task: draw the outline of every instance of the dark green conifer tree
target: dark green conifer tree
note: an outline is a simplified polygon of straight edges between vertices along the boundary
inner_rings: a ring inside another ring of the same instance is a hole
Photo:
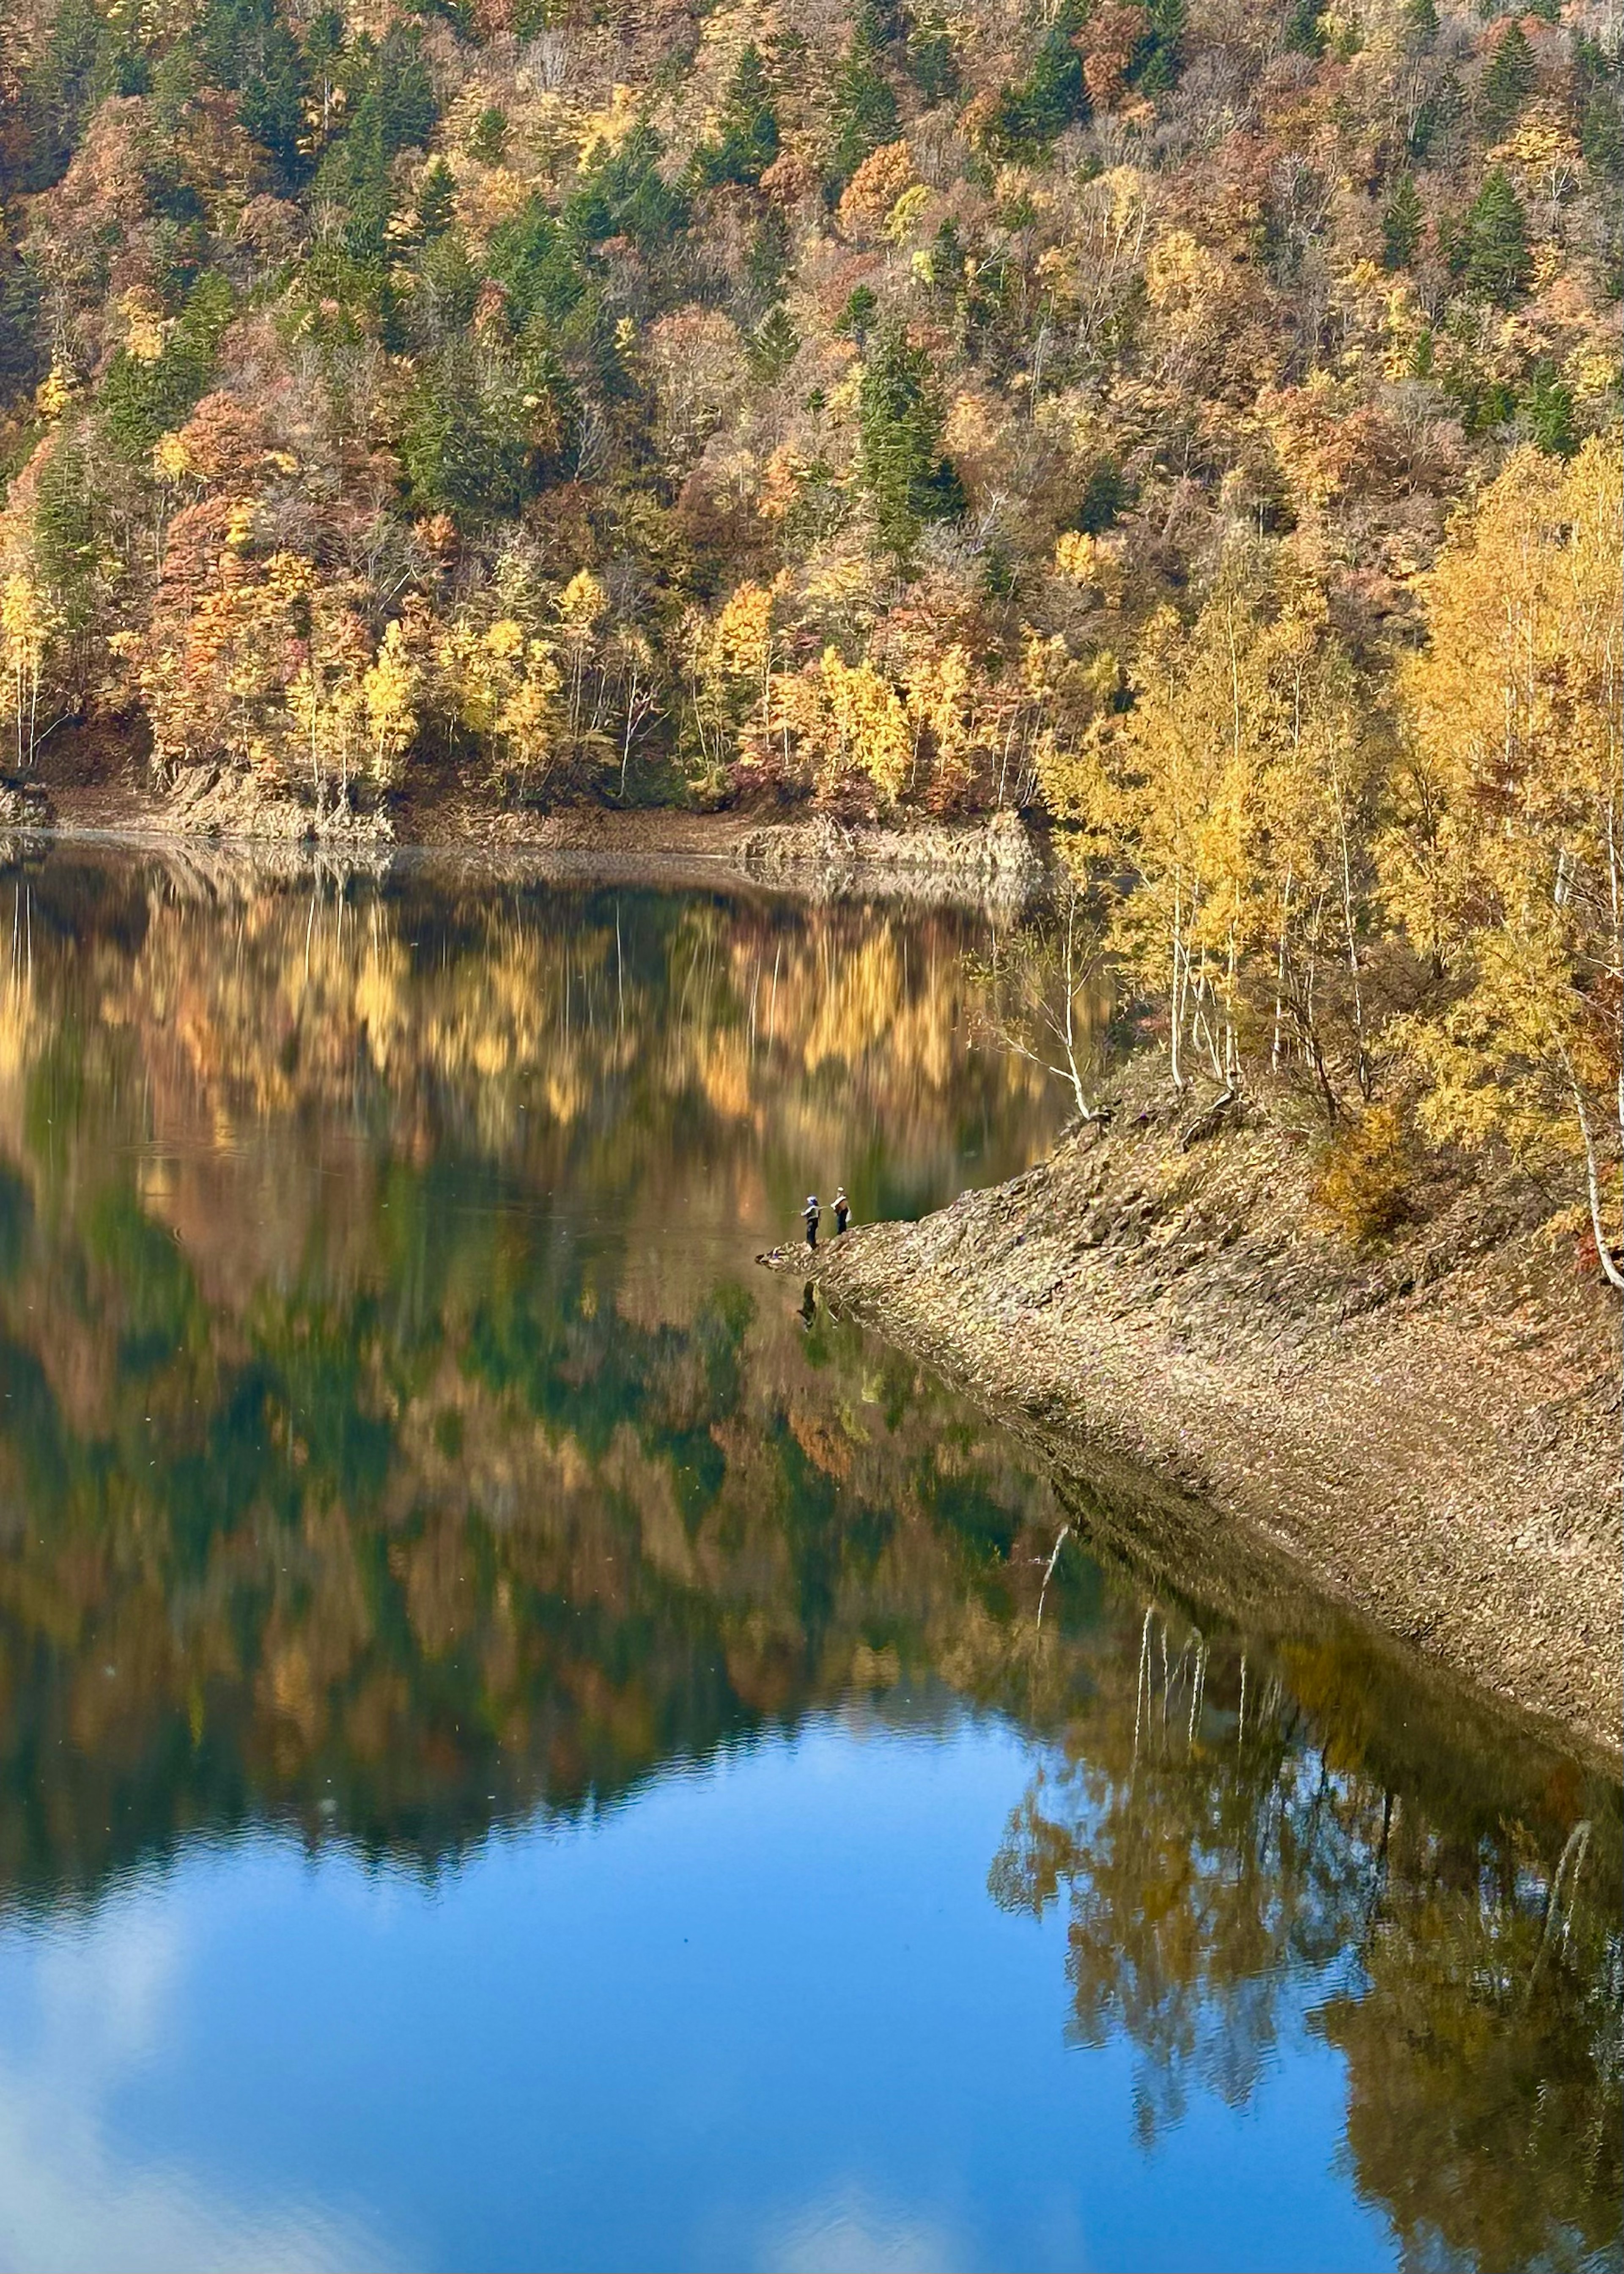
[[[800,345],[800,337],[786,309],[780,305],[771,309],[756,331],[749,343],[749,358],[756,375],[771,383],[781,378],[794,359]]]
[[[427,167],[419,187],[417,207],[418,230],[425,242],[432,242],[449,228],[453,220],[455,185],[455,177],[442,158],[435,157]]]
[[[865,343],[878,310],[877,296],[868,284],[860,284],[853,290],[831,328],[837,336],[851,338],[861,348]]]
[[[1575,421],[1575,404],[1570,390],[1548,366],[1535,373],[1528,400],[1527,411],[1530,433],[1540,449],[1550,455],[1568,458],[1577,451],[1580,439]]]
[[[926,356],[908,343],[901,327],[891,325],[876,335],[864,361],[859,403],[859,475],[872,508],[880,544],[900,565],[906,566],[925,522],[951,517],[963,510],[965,500],[958,477],[941,450],[943,414],[929,381]]]
[[[469,138],[470,152],[483,163],[492,166],[500,165],[506,154],[508,128],[507,111],[496,106],[487,106],[479,113]]]
[[[1038,48],[1026,79],[1004,89],[996,118],[989,134],[989,144],[1000,156],[1031,158],[1042,154],[1066,126],[1089,118],[1090,104],[1074,37],[1080,22],[1080,11],[1068,5],[1064,10]]]
[[[898,116],[895,95],[882,67],[882,47],[873,25],[860,18],[850,47],[835,80],[831,108],[830,175],[835,186],[844,185],[868,155],[895,136]]]
[[[1425,212],[1413,177],[1407,173],[1401,177],[1383,215],[1383,266],[1391,272],[1410,267],[1425,230]]]
[[[1479,114],[1486,132],[1497,135],[1512,122],[1532,90],[1537,72],[1532,49],[1518,22],[1514,19],[1506,28],[1484,73],[1479,90]]]
[[[1187,0],[1151,0],[1148,8],[1149,26],[1129,66],[1128,76],[1131,84],[1150,96],[1165,91],[1174,84],[1183,64],[1182,41],[1187,21]]]
[[[1620,102],[1620,57],[1598,43],[1581,36],[1575,41],[1573,61],[1580,120],[1580,144],[1588,167],[1599,177],[1616,181],[1624,177],[1624,114]]]
[[[746,287],[757,307],[770,305],[779,298],[789,266],[791,245],[788,223],[777,207],[770,207],[757,220],[747,247],[743,265]]]
[[[34,552],[35,566],[71,633],[81,632],[90,623],[94,609],[94,584],[100,553],[94,480],[78,435],[63,439],[46,461],[40,474],[34,520]]]
[[[952,100],[959,90],[959,77],[956,55],[944,20],[939,14],[921,14],[910,11],[906,37],[907,69],[928,107]]]
[[[748,43],[742,50],[723,106],[717,135],[700,148],[695,158],[695,176],[702,185],[713,186],[726,183],[749,184],[756,183],[778,154],[779,129],[769,79],[759,51]]]
[[[1291,0],[1283,30],[1284,43],[1288,49],[1319,58],[1326,53],[1326,35],[1320,20],[1322,11],[1319,0]]]
[[[1468,290],[1475,297],[1508,307],[1526,291],[1531,269],[1523,207],[1504,168],[1495,167],[1487,177],[1467,215],[1464,235],[1464,275]]]

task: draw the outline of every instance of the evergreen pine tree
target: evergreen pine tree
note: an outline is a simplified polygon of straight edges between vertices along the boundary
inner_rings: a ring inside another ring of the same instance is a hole
[[[1530,427],[1538,447],[1550,456],[1571,457],[1579,448],[1579,437],[1575,420],[1575,402],[1570,389],[1547,367],[1535,373],[1527,405]]]
[[[85,456],[76,438],[62,442],[46,461],[39,479],[34,518],[34,563],[68,629],[79,632],[90,623],[94,609],[94,584],[99,550],[93,483]]]
[[[1065,8],[1039,46],[1026,79],[1004,90],[997,119],[989,140],[1000,155],[1014,158],[1041,154],[1067,125],[1088,119],[1090,106],[1081,62],[1072,39],[1079,19],[1076,9]]]
[[[289,188],[297,185],[306,168],[299,143],[304,124],[304,85],[299,49],[286,27],[277,21],[264,34],[254,68],[244,75],[237,105],[243,126],[271,157],[282,185]]]
[[[428,165],[419,187],[417,207],[418,230],[425,242],[432,242],[449,228],[453,220],[455,179],[441,157],[435,157]]]
[[[756,183],[778,154],[779,132],[768,76],[756,47],[746,44],[726,97],[717,135],[695,154],[695,176],[702,184],[713,186],[726,183],[747,184]]]
[[[199,87],[198,63],[186,42],[178,42],[158,59],[152,70],[149,99],[152,117],[163,139],[172,142],[179,134],[188,109],[197,96]]]
[[[757,304],[770,305],[779,297],[789,265],[791,244],[788,224],[782,212],[771,206],[758,218],[747,248],[743,265],[745,282]]]
[[[831,328],[836,336],[850,338],[861,349],[865,343],[878,309],[877,297],[869,286],[861,283],[853,290]]]
[[[1464,275],[1468,289],[1475,297],[1508,307],[1527,290],[1530,270],[1524,209],[1504,168],[1495,167],[1486,177],[1466,217]]]
[[[929,366],[923,352],[910,346],[899,327],[890,326],[876,337],[864,362],[859,402],[859,477],[871,503],[880,544],[901,565],[906,565],[923,523],[962,512],[965,497],[956,474],[941,452],[942,413],[929,384]]]
[[[1615,182],[1624,177],[1624,121],[1616,88],[1605,83],[1589,94],[1583,113],[1580,134],[1581,146],[1587,165],[1599,177]]]
[[[906,40],[907,69],[927,105],[933,107],[953,98],[959,93],[959,82],[957,59],[950,35],[941,15],[918,16],[910,14]]]
[[[1496,135],[1512,122],[1533,87],[1536,70],[1533,52],[1520,24],[1514,19],[1505,30],[1484,73],[1479,93],[1479,112],[1485,130]]]
[[[1406,174],[1401,177],[1383,215],[1383,265],[1390,273],[1410,266],[1425,229],[1425,210],[1412,176]]]
[[[1321,11],[1318,0],[1291,0],[1284,25],[1284,43],[1288,49],[1316,57],[1322,56],[1326,50],[1326,36],[1320,19]]]
[[[481,109],[469,136],[468,145],[470,154],[482,162],[493,167],[501,164],[506,154],[508,129],[508,114],[500,107],[492,105]]]
[[[1128,67],[1128,82],[1149,96],[1163,93],[1174,84],[1182,65],[1182,38],[1187,24],[1187,0],[1148,0],[1149,26]]]
[[[1403,13],[1404,30],[1407,41],[1413,48],[1425,47],[1435,37],[1439,27],[1439,19],[1435,0],[1407,0]]]
[[[837,185],[846,182],[867,156],[894,136],[898,117],[895,95],[882,70],[880,48],[866,22],[860,20],[846,56],[836,78],[832,94],[830,171]]]
[[[749,344],[749,359],[756,375],[771,384],[779,379],[793,363],[800,345],[800,337],[785,308],[781,305],[772,307],[758,327]]]

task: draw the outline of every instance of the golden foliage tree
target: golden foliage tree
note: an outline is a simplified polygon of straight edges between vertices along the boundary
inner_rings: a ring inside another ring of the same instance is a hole
[[[1402,675],[1405,718],[1435,809],[1421,859],[1399,838],[1388,846],[1388,892],[1411,932],[1434,945],[1459,986],[1440,1018],[1415,1024],[1415,1044],[1434,1082],[1423,1115],[1434,1130],[1473,1141],[1498,1133],[1527,1157],[1582,1159],[1597,1247],[1610,1283],[1624,1288],[1617,1255],[1619,1152],[1624,1139],[1624,1069],[1620,1025],[1624,982],[1624,744],[1620,719],[1624,461],[1616,438],[1590,441],[1560,475],[1533,448],[1518,450],[1475,509],[1456,521],[1428,596],[1430,643]]]

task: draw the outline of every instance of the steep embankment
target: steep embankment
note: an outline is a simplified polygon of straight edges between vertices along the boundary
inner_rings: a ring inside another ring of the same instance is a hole
[[[1435,1172],[1417,1186],[1414,1223],[1380,1250],[1359,1250],[1314,1220],[1315,1136],[1254,1105],[1210,1114],[1139,1069],[1111,1127],[1084,1127],[1048,1161],[1003,1187],[971,1193],[924,1222],[861,1227],[816,1260],[822,1291],[986,1401],[1025,1419],[1084,1462],[1148,1470],[1193,1495],[1212,1533],[1260,1532],[1312,1576],[1438,1660],[1617,1754],[1620,1721],[1618,1312],[1546,1229],[1550,1204],[1522,1185],[1480,1186]],[[783,1249],[771,1261],[804,1270],[805,1250]]]

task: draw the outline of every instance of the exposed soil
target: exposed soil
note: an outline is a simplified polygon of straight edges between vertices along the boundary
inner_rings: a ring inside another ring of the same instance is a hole
[[[714,877],[730,874],[816,899],[860,891],[868,897],[964,900],[1018,906],[1042,884],[1047,863],[1041,842],[1012,813],[959,824],[919,819],[894,826],[842,823],[823,814],[770,815],[650,809],[619,810],[585,803],[545,811],[510,808],[448,777],[379,810],[330,809],[320,815],[289,795],[267,791],[249,774],[231,769],[195,768],[167,794],[150,790],[135,762],[109,765],[105,756],[77,764],[68,754],[30,794],[29,822],[64,834],[219,840],[358,855],[416,847],[538,874]],[[26,818],[0,810],[0,827]]]
[[[1064,1140],[1052,1158],[1002,1187],[970,1193],[923,1222],[859,1227],[818,1251],[812,1269],[825,1299],[930,1362],[970,1395],[1011,1418],[1080,1477],[1096,1523],[1132,1502],[1152,1511],[1154,1559],[1170,1572],[1274,1555],[1443,1664],[1616,1758],[1620,1751],[1620,1312],[1570,1235],[1553,1233],[1551,1197],[1509,1174],[1486,1183],[1434,1163],[1419,1177],[1414,1221],[1387,1244],[1362,1249],[1315,1217],[1318,1134],[1289,1107],[1175,1096],[1159,1065],[1138,1064],[1109,1128],[1089,1125]],[[807,1250],[787,1244],[764,1261],[805,1276]]]

